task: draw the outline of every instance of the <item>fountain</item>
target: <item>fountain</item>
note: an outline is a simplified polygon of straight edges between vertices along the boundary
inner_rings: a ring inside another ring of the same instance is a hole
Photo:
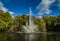
[[[25,31],[24,32],[28,33],[32,33],[36,32],[36,27],[38,27],[34,25],[32,18],[32,11],[30,7],[30,9],[29,12],[30,10],[29,15],[29,25],[27,21],[26,23],[26,26],[23,26],[23,27]]]

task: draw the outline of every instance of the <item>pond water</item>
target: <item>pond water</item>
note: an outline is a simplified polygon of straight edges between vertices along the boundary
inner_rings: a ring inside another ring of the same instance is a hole
[[[32,34],[31,32],[31,34],[25,33],[0,33],[0,41],[60,41],[60,33],[36,33]]]

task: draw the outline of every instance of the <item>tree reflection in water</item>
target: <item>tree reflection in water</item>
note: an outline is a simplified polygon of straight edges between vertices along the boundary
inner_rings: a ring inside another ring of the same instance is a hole
[[[2,32],[4,33],[0,33],[0,41],[60,41],[60,33],[52,34],[42,34],[44,33],[36,34],[28,34],[24,33],[26,34],[22,33],[6,33]]]

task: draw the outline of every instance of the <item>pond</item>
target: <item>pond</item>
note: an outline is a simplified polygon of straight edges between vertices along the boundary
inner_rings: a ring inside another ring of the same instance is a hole
[[[0,41],[60,41],[60,33],[6,33],[2,32],[1,34],[0,32]]]

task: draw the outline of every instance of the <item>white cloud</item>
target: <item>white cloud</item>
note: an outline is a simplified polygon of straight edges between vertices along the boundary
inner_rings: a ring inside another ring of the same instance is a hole
[[[9,12],[11,15],[15,13],[11,11],[10,11],[5,7],[4,6],[4,5],[1,1],[0,4],[0,10],[4,11],[5,12]]]
[[[44,18],[42,16],[38,16],[38,18]]]
[[[39,10],[38,14],[41,15],[45,14],[49,14],[53,11],[49,9],[51,4],[55,2],[55,0],[42,0],[37,7],[38,10],[39,8]]]
[[[39,17],[35,17],[38,18],[44,18],[41,16],[37,16]]]
[[[10,11],[9,12],[11,15],[15,13]]]
[[[45,12],[45,14],[49,14],[53,11],[48,9],[47,9]]]
[[[0,3],[0,10],[4,11],[5,12],[9,11],[8,10],[8,9],[3,6],[4,5],[1,1]]]
[[[5,12],[9,11],[8,10],[8,9],[4,7],[3,6],[1,10]]]

